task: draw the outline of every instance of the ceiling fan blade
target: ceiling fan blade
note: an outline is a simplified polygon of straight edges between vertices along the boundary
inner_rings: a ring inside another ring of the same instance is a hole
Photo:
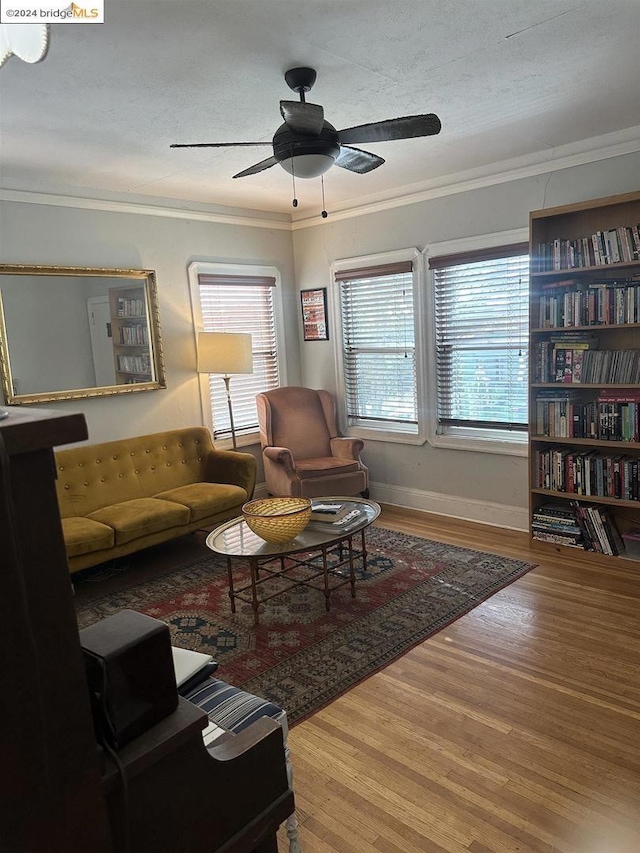
[[[310,135],[318,135],[322,131],[324,120],[324,111],[322,106],[306,102],[288,101],[280,101],[280,111],[283,118],[289,129],[295,133]]]
[[[175,148],[197,148],[220,147],[236,147],[251,146],[270,145],[271,141],[266,141],[262,142],[244,142],[222,143],[208,143],[186,144],[172,144],[168,147]]]
[[[408,116],[351,127],[338,132],[340,144],[365,143],[396,140],[434,135],[441,131],[441,120],[434,114]]]
[[[233,178],[238,178],[253,175],[269,168],[277,163],[279,161],[273,156],[272,156],[256,164],[233,176]]]
[[[364,174],[377,168],[385,163],[384,159],[371,153],[356,148],[345,146],[341,146],[340,154],[335,161],[335,165],[360,174]]]

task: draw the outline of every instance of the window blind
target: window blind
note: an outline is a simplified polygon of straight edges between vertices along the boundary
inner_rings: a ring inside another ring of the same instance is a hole
[[[527,395],[529,258],[526,243],[469,254],[431,259],[430,266],[434,270],[438,417],[439,431],[444,432],[448,426],[507,430],[526,430],[528,419]]]
[[[339,284],[342,324],[343,364],[347,414],[350,423],[377,422],[381,428],[395,424],[409,425],[417,429],[417,406],[412,262],[406,262],[353,270],[344,270],[336,273],[336,280]]]
[[[253,374],[233,375],[230,383],[235,431],[239,435],[257,431],[258,423],[255,396],[261,392],[279,386],[273,293],[276,279],[265,276],[219,275],[202,274],[198,278],[203,330],[208,332],[247,333],[252,334]],[[214,438],[229,437],[231,432],[225,389],[221,376],[212,374],[209,380],[209,389],[214,425]]]

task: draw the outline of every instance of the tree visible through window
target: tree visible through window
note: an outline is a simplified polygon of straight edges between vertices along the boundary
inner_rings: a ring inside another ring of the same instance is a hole
[[[434,271],[438,432],[445,433],[459,427],[489,430],[527,430],[527,403],[529,258],[526,243],[462,255],[431,258],[430,265]]]

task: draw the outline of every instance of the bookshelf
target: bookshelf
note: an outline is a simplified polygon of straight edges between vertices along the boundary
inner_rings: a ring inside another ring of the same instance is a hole
[[[640,191],[571,205],[535,211],[530,213],[530,285],[529,457],[530,533],[533,547],[545,551],[583,550],[585,558],[608,564],[623,559],[640,560],[640,549],[631,535],[640,528]]]
[[[130,286],[125,288],[110,288],[109,293],[109,301],[111,318],[112,338],[116,377],[116,384],[139,384],[153,381],[152,362],[149,340],[149,326],[147,314],[147,302],[144,286]]]

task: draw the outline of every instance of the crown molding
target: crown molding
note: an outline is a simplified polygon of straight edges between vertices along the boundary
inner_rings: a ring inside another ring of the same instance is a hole
[[[126,202],[115,201],[32,192],[0,189],[0,200],[24,203],[121,213],[152,216],[239,226],[291,231],[291,222],[287,219],[261,218],[215,212],[208,212]]]
[[[329,220],[321,219],[317,213],[291,220],[288,214],[267,213],[264,217],[243,215],[148,204],[5,189],[0,189],[0,200],[25,203],[152,216],[239,226],[292,231],[329,224],[337,221],[385,211],[422,202],[575,167],[640,151],[640,126],[550,150],[503,161],[478,169],[448,175],[436,181],[424,182],[404,187],[402,194],[391,197],[369,196],[369,200],[357,205],[347,202],[331,211]],[[588,150],[583,149],[587,143],[609,142]]]
[[[514,159],[491,164],[491,172],[477,177],[469,177],[470,173],[466,172],[446,176],[447,183],[436,186],[414,185],[426,187],[420,190],[413,190],[402,195],[366,202],[357,206],[347,206],[330,211],[330,220],[321,220],[317,214],[295,219],[292,224],[293,231],[369,214],[381,212],[396,208],[535,176],[545,174],[595,162],[600,160],[609,159],[640,151],[640,137],[586,151],[582,151],[519,166],[513,167]],[[577,146],[563,146],[563,151]],[[536,156],[548,156],[547,151]],[[640,128],[635,129],[640,135]]]

